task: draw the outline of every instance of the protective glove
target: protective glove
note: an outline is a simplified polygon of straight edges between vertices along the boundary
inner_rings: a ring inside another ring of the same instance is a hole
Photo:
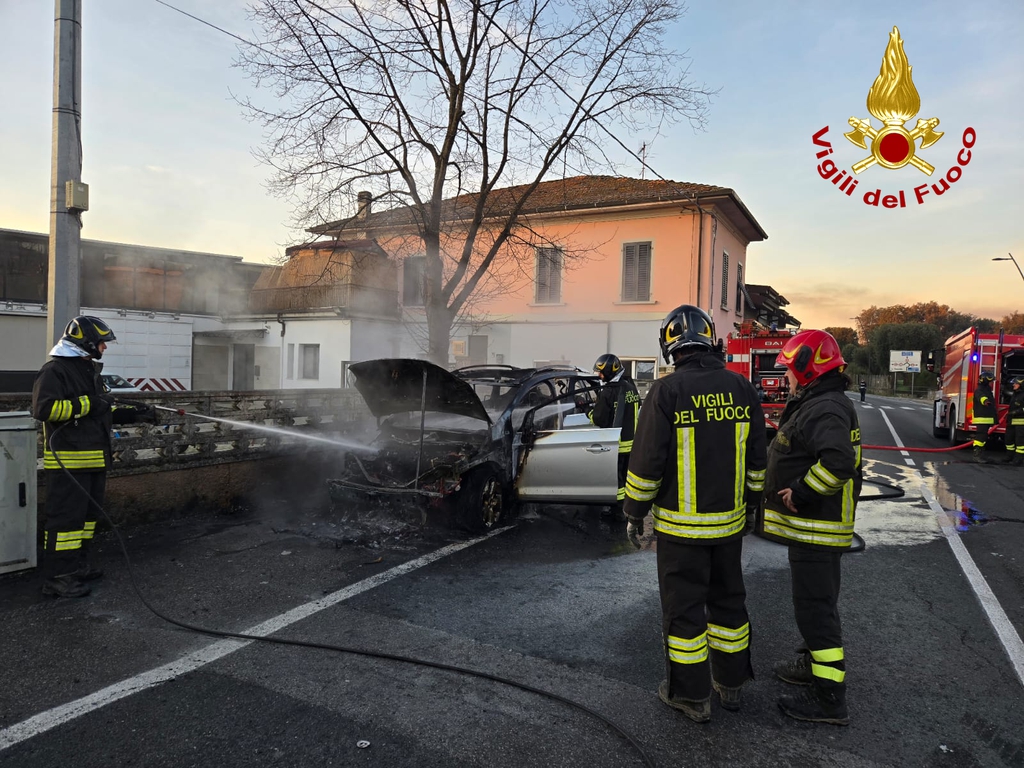
[[[639,538],[644,535],[644,520],[642,519],[629,519],[626,530],[627,532],[627,538],[638,550],[642,545]]]
[[[150,423],[154,425],[158,423],[158,411],[151,405],[143,403],[139,403],[134,406],[137,412],[136,417],[136,422]]]
[[[89,403],[89,408],[88,415],[100,415],[110,410],[114,401],[113,396],[105,395],[93,395],[87,396]]]

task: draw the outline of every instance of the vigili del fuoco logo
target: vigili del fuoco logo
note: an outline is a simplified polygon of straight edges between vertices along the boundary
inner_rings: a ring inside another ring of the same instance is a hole
[[[825,159],[834,152],[832,145],[826,138],[830,126],[825,126],[812,136],[813,144],[823,148],[816,153],[818,174],[848,197],[853,197],[861,179],[855,178],[871,169],[872,175],[881,175],[881,169],[897,170],[909,165],[935,180],[914,187],[912,194],[902,189],[887,195],[881,186],[865,190],[861,198],[866,205],[889,208],[906,208],[908,196],[919,205],[928,199],[945,194],[961,177],[971,158],[971,149],[977,140],[973,127],[964,128],[955,161],[942,176],[934,179],[935,167],[917,153],[935,146],[945,134],[937,130],[940,121],[938,117],[918,118],[915,126],[908,131],[906,124],[917,115],[921,108],[920,96],[912,80],[912,68],[909,64],[898,29],[894,27],[884,54],[879,74],[868,92],[866,105],[869,114],[883,124],[877,129],[868,118],[850,117],[848,121],[853,130],[843,134],[847,140],[870,154],[852,164],[849,171],[839,168],[832,159]]]

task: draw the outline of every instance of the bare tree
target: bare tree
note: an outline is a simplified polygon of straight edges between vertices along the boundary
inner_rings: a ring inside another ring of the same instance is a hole
[[[486,278],[504,259],[507,267],[531,252],[510,242],[544,244],[523,218],[531,194],[553,171],[583,173],[617,170],[612,156],[625,145],[616,138],[686,119],[696,128],[703,128],[710,92],[689,82],[684,56],[665,43],[666,30],[685,12],[680,0],[258,0],[251,12],[263,31],[261,45],[243,49],[240,64],[256,84],[271,86],[277,98],[271,106],[243,103],[268,131],[261,158],[275,169],[271,187],[295,200],[298,224],[309,227],[334,220],[362,188],[373,190],[374,205],[394,211],[388,225],[412,238],[425,260],[425,304],[429,359],[446,364],[452,324]]]

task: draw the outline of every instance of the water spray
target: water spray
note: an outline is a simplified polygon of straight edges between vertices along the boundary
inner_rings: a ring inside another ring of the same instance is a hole
[[[174,413],[180,416],[190,417],[228,425],[236,428],[253,430],[281,436],[294,437],[310,441],[323,443],[365,453],[376,453],[375,449],[369,447],[353,441],[336,438],[330,438],[298,431],[247,422],[221,418],[158,405],[152,405],[157,410]]]

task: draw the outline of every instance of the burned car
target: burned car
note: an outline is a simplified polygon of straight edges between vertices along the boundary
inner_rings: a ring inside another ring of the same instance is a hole
[[[333,503],[343,509],[355,509],[373,499],[411,503],[429,517],[433,514],[469,531],[485,531],[506,519],[521,501],[608,505],[616,503],[619,427],[597,428],[587,419],[600,386],[596,375],[573,367],[518,368],[500,365],[478,366],[449,371],[421,359],[380,359],[351,365],[356,387],[377,420],[378,431],[367,454],[348,453],[340,476],[327,481]]]

